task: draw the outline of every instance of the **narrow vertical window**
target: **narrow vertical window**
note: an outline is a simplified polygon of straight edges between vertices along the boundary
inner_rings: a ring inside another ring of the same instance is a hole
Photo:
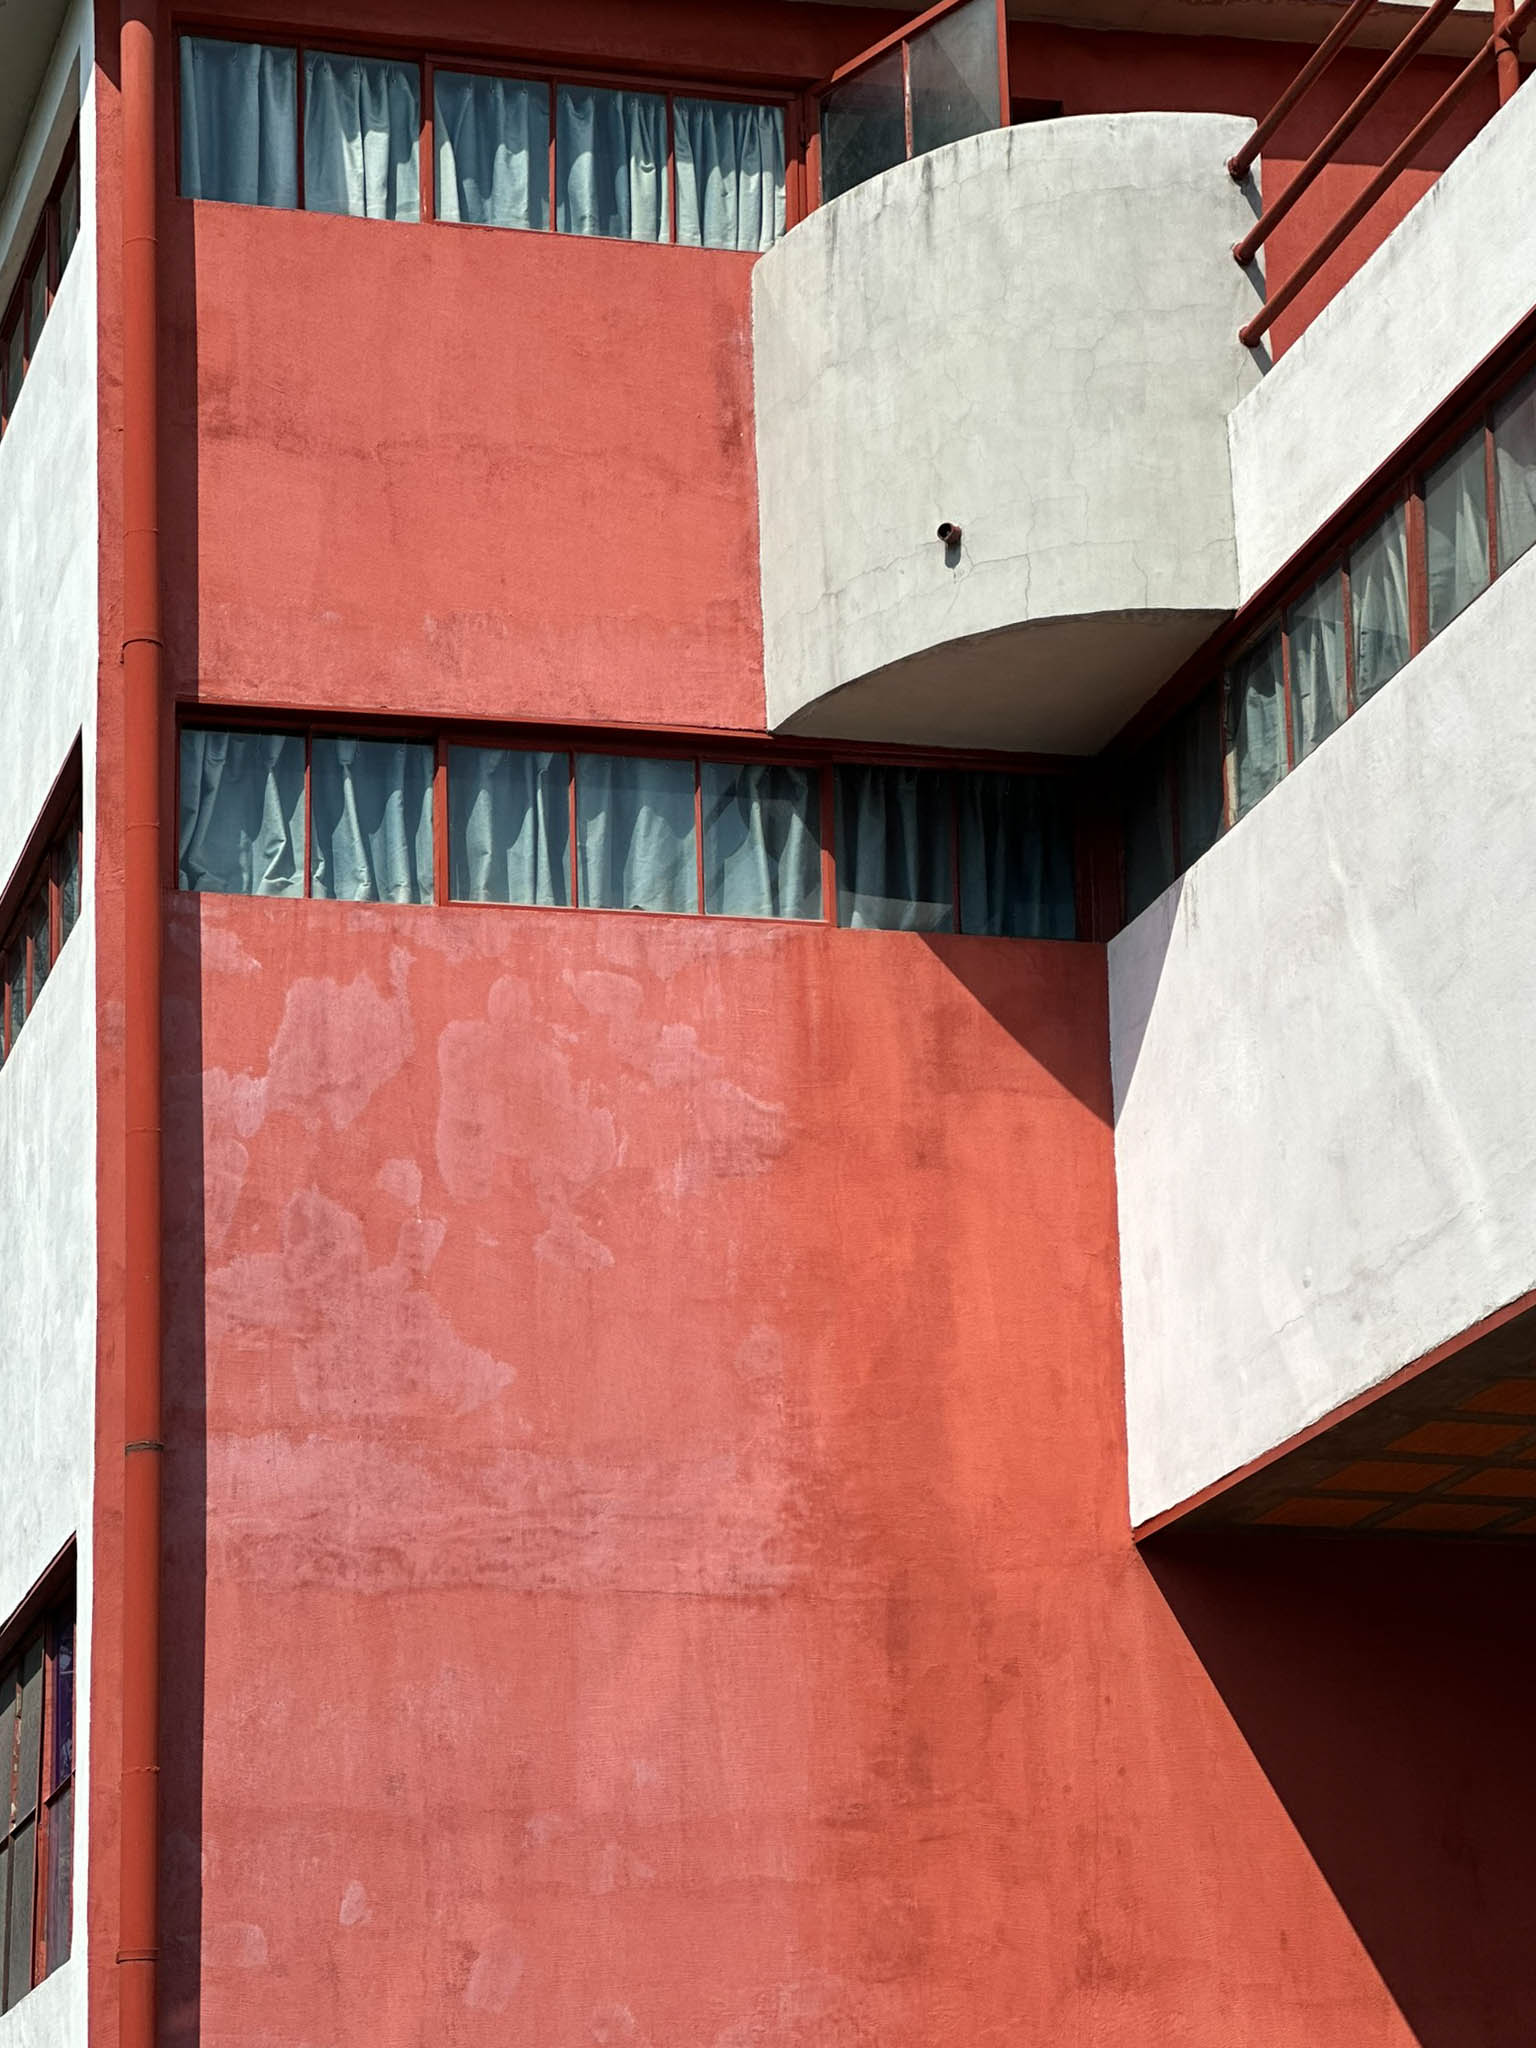
[[[304,894],[304,740],[297,735],[184,729],[181,734],[178,883],[185,890],[286,897]]]
[[[81,844],[80,821],[78,815],[66,827],[57,855],[57,875],[60,911],[60,947],[66,941],[78,921],[81,896]]]
[[[1526,378],[1496,411],[1493,423],[1497,492],[1498,553],[1501,572],[1526,553],[1536,539],[1536,375]]]
[[[649,242],[667,242],[671,237],[666,99],[659,94],[568,85],[558,87],[556,128],[557,226],[563,233]]]
[[[30,900],[25,919],[25,928],[31,956],[31,1003],[35,1004],[51,970],[52,962],[50,906],[48,882],[46,876]]]
[[[1239,819],[1279,783],[1286,766],[1286,737],[1284,728],[1282,646],[1279,630],[1273,630],[1230,669],[1227,679],[1227,766],[1233,820]]]
[[[1172,785],[1177,808],[1178,866],[1182,873],[1214,845],[1222,830],[1224,808],[1219,684],[1208,687],[1176,720],[1171,731]]]
[[[62,276],[79,235],[81,189],[78,144],[73,149],[68,170],[60,187],[58,199],[58,257],[59,271]]]
[[[784,233],[786,217],[785,125],[782,107],[678,96],[673,107],[679,242],[687,245],[748,251],[765,251]]]
[[[298,202],[297,56],[293,49],[191,36],[181,37],[181,190],[186,197],[292,209]]]
[[[1481,428],[1426,478],[1424,490],[1429,627],[1432,638],[1488,587],[1490,577],[1485,438]]]
[[[1350,557],[1349,568],[1355,667],[1355,703],[1362,704],[1405,665],[1411,650],[1406,513],[1400,504],[1359,544]]]
[[[7,1713],[12,1726],[8,1922],[4,1947],[4,2008],[10,2011],[32,1986],[37,1866],[37,1812],[41,1771],[45,1668],[41,1636],[29,1643],[16,1668],[14,1702]]]
[[[437,70],[433,75],[436,214],[439,220],[542,231],[550,226],[549,133],[549,86],[542,82]]]
[[[694,767],[691,761],[583,754],[576,761],[578,896],[583,907],[653,911],[697,912],[698,894]]]
[[[50,1723],[51,1739],[45,1763],[45,1791],[47,1803],[47,1887],[43,1901],[45,1974],[49,1974],[69,1958],[72,1946],[74,1737],[74,1623],[72,1613],[60,1612],[53,1624],[51,1649],[52,1695]]]
[[[398,61],[307,51],[304,60],[304,201],[306,210],[362,218],[416,222],[420,216],[419,160],[421,120],[419,66]]]
[[[46,240],[39,244],[24,284],[24,302],[27,338],[27,357],[29,365],[35,355],[48,313],[48,262]]]
[[[812,921],[823,916],[819,817],[820,780],[812,770],[772,764],[703,763],[702,802],[704,837],[705,910],[708,914]]]
[[[569,757],[566,753],[453,746],[448,755],[450,895],[453,901],[562,906],[570,904],[570,850]]]
[[[1075,860],[1070,793],[1064,779],[979,772],[955,776],[961,931],[975,935],[1069,939],[1076,935]]]
[[[413,742],[316,737],[311,746],[311,892],[316,898],[418,905],[432,901],[434,878],[433,803],[434,759],[432,746]]]
[[[24,377],[26,364],[26,342],[23,309],[18,302],[10,325],[5,333],[3,347],[3,410],[7,425],[14,414]]]
[[[1291,700],[1294,759],[1299,762],[1344,722],[1347,712],[1347,670],[1343,575],[1339,570],[1321,580],[1291,608],[1287,621],[1291,653]]]
[[[937,771],[903,767],[841,766],[835,771],[836,841],[839,923],[852,928],[951,931],[955,922],[949,778]]]
[[[1126,916],[1132,919],[1159,897],[1175,878],[1174,840],[1171,787],[1168,772],[1166,737],[1160,736],[1150,743],[1134,766],[1126,798],[1124,837]]]

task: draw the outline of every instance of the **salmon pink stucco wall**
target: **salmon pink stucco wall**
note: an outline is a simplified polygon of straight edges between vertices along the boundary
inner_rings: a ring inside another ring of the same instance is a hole
[[[1101,949],[587,913],[174,898],[170,907],[165,2040],[247,2048],[539,2043],[539,2048],[941,2048],[1076,2041],[1102,2048],[1412,2048],[1389,1997],[1129,1541],[1125,1497],[1104,959]]]

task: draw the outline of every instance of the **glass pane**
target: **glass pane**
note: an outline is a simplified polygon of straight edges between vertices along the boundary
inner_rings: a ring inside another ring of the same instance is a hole
[[[1274,630],[1230,670],[1227,680],[1227,753],[1234,819],[1239,819],[1276,785],[1285,771],[1285,736],[1282,716],[1283,692],[1281,637]]]
[[[312,753],[311,885],[314,897],[413,904],[430,903],[434,894],[433,803],[434,750],[429,744],[344,737],[313,740]]]
[[[547,83],[440,71],[434,74],[434,134],[437,156],[436,208],[440,220],[546,231],[550,223],[549,139],[550,91]]]
[[[5,388],[4,407],[7,420],[14,413],[23,382],[25,362],[25,341],[24,322],[18,309],[17,317],[6,337],[4,351],[4,366]]]
[[[835,769],[836,843],[839,924],[853,928],[952,931],[954,924],[950,780],[944,773],[926,769],[844,766]]]
[[[456,901],[562,906],[570,903],[570,817],[569,758],[568,754],[487,748],[452,747],[449,751],[450,897]]]
[[[181,735],[178,855],[178,886],[184,890],[290,897],[303,895],[305,771],[303,738],[297,735],[184,729]]]
[[[1496,412],[1493,425],[1495,467],[1497,484],[1498,555],[1501,571],[1522,556],[1536,540],[1536,375],[1530,376],[1516,389]]]
[[[78,921],[80,904],[80,860],[81,848],[79,819],[71,822],[59,844],[57,857],[60,901],[60,943],[66,940]]]
[[[78,151],[59,191],[59,265],[61,276],[78,237],[80,222],[80,180]]]
[[[419,219],[420,71],[415,63],[308,51],[304,61],[304,168],[306,209],[335,215],[414,222]]]
[[[1002,124],[997,0],[970,0],[913,37],[908,45],[913,155],[917,155],[968,136],[994,129]]]
[[[1460,613],[1490,583],[1484,434],[1480,429],[1426,479],[1424,495],[1428,558],[1429,630],[1432,637]]]
[[[73,1815],[73,1787],[69,1786],[56,1798],[49,1811],[48,1896],[46,1906],[46,1971],[50,1973],[70,1957],[72,1929]]]
[[[1346,638],[1342,571],[1336,571],[1316,585],[1291,610],[1288,621],[1291,652],[1291,694],[1294,760],[1301,761],[1347,717],[1346,667]]]
[[[18,1821],[35,1813],[40,1789],[44,1690],[44,1660],[42,1639],[39,1635],[23,1654],[21,1669],[19,1737],[17,1748],[15,1812]]]
[[[1224,799],[1219,685],[1204,691],[1174,723],[1170,736],[1178,826],[1178,865],[1182,873],[1214,845],[1223,828]]]
[[[0,1835],[9,1829],[14,1774],[18,1708],[18,1669],[13,1665],[5,1673],[0,1686]]]
[[[698,911],[694,765],[689,761],[578,754],[576,767],[579,901],[585,907],[682,912]]]
[[[10,1041],[13,1047],[27,1015],[25,947],[23,943],[17,945],[7,958]]]
[[[960,883],[960,929],[968,934],[1071,940],[1076,934],[1075,855],[1071,793],[1065,779],[978,772],[955,777]]]
[[[828,201],[902,162],[908,157],[901,48],[897,46],[866,68],[826,94],[822,100],[820,122],[822,201]]]
[[[36,1822],[29,1819],[12,1837],[10,1855],[11,1894],[7,1946],[5,2004],[7,2011],[15,2006],[31,1987],[35,1892]]]
[[[42,247],[39,252],[24,286],[29,358],[35,354],[46,321],[48,309],[48,275],[46,247]]]
[[[1127,795],[1125,821],[1125,886],[1127,918],[1135,918],[1173,882],[1175,871],[1167,741],[1161,736],[1150,744],[1134,767]]]
[[[4,1993],[5,1965],[9,1952],[9,1889],[10,1865],[9,1842],[0,1847],[0,2010],[4,2009],[5,2002]]]
[[[728,764],[705,762],[702,771],[706,911],[711,914],[784,919],[819,919],[823,916],[821,879],[820,778],[813,770],[768,764]]]
[[[48,1786],[50,1794],[72,1775],[74,1766],[74,1622],[67,1618],[58,1627],[55,1650],[55,1692],[52,1754]]]
[[[48,886],[46,880],[29,902],[25,920],[26,934],[30,942],[32,974],[31,995],[34,1005],[51,971],[51,939]]]
[[[557,95],[557,228],[573,234],[654,242],[670,240],[666,104],[662,95],[561,85]]]
[[[784,233],[786,218],[785,131],[782,107],[680,97],[673,102],[679,241],[687,245],[749,251],[765,251]]]
[[[294,49],[188,36],[181,37],[181,192],[188,197],[285,208],[297,207],[298,195],[297,59]]]
[[[1364,702],[1409,659],[1410,639],[1405,508],[1399,504],[1353,552],[1349,565],[1355,657],[1355,696],[1357,705]]]

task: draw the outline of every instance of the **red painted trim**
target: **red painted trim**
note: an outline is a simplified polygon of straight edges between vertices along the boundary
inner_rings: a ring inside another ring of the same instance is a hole
[[[1519,1297],[1341,1405],[1271,1449],[1165,1511],[1132,1528],[1132,1540],[1138,1544],[1154,1536],[1297,1451],[1481,1339],[1536,1308],[1536,1289]]]
[[[913,18],[875,43],[870,45],[842,64],[813,89],[818,97],[876,61],[897,45],[903,45],[911,38],[945,15],[966,4],[968,0],[940,0],[938,4]]]
[[[125,1287],[123,1370],[122,1630],[119,1926],[117,1943],[120,2048],[155,2048],[157,2026],[159,1827],[158,1801],[162,1428],[161,1117],[162,634],[160,610],[158,332],[157,0],[122,0],[120,19],[122,264],[123,716],[123,1256]]]

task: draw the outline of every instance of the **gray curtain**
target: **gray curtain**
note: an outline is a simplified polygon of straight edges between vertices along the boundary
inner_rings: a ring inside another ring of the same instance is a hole
[[[297,79],[296,52],[292,49],[190,36],[180,38],[181,82],[181,191],[188,197],[285,208],[296,207],[298,194]]]
[[[557,228],[574,234],[655,242],[670,239],[665,98],[657,94],[560,85],[556,112]]]
[[[1536,542],[1536,375],[1523,381],[1499,409],[1494,418],[1494,434],[1498,516],[1498,555],[1501,570],[1510,566]]]
[[[673,104],[679,242],[689,245],[748,251],[765,251],[784,233],[786,213],[784,113],[780,107],[726,101],[678,97]]]
[[[304,852],[305,746],[299,735],[185,729],[181,734],[178,879],[181,889],[296,898],[303,895]]]
[[[1070,795],[1065,779],[978,772],[954,777],[957,811],[961,931],[978,935],[1070,939],[1076,934],[1075,861]]]
[[[853,928],[949,931],[955,926],[949,778],[936,770],[845,765],[835,770],[836,840],[839,924]]]
[[[311,750],[311,892],[316,898],[425,904],[433,899],[433,749],[424,743],[346,738],[314,739]]]
[[[1352,553],[1349,566],[1355,657],[1355,698],[1361,704],[1403,667],[1410,654],[1410,632],[1405,509],[1399,504]]]
[[[1286,769],[1286,745],[1283,717],[1283,675],[1281,635],[1274,629],[1227,672],[1227,753],[1232,817],[1238,820],[1278,783]]]
[[[576,761],[578,878],[579,901],[583,907],[695,913],[699,909],[695,820],[695,786],[693,761],[582,754]]]
[[[702,789],[706,912],[720,915],[801,920],[822,918],[819,776],[805,769],[767,764],[702,764]]]
[[[1291,687],[1294,759],[1300,762],[1347,717],[1346,633],[1342,571],[1335,571],[1308,591],[1290,611]]]
[[[508,78],[437,71],[434,75],[434,134],[437,158],[436,211],[441,220],[546,231],[550,224],[549,139],[550,115],[548,84]]]
[[[1427,534],[1429,631],[1435,635],[1489,585],[1487,498],[1484,436],[1481,428],[1425,480],[1424,503]]]
[[[452,747],[448,760],[450,895],[456,901],[562,906],[570,903],[570,840],[569,757],[564,753]]]
[[[416,64],[310,51],[304,59],[304,157],[306,209],[324,213],[415,222],[419,219],[420,72]]]

